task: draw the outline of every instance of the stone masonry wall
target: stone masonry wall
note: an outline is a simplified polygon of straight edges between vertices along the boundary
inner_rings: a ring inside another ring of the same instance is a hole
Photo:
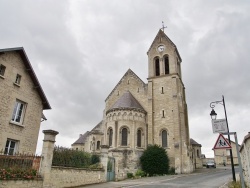
[[[46,182],[46,187],[49,188],[72,187],[90,184],[104,182],[106,182],[106,179],[104,170],[98,170],[78,169],[74,168],[58,167],[52,167],[50,173],[50,178],[51,179]]]
[[[42,188],[43,186],[43,181],[41,180],[1,180],[0,183],[0,188]]]
[[[20,56],[18,52],[7,52],[0,55],[0,64],[3,64],[6,68],[4,76],[0,77],[0,138],[0,150],[4,149],[7,139],[12,139],[18,141],[17,151],[21,153],[35,153],[36,149],[37,141],[42,113],[43,107],[41,99],[36,89],[34,89],[34,84],[28,73]],[[23,122],[19,124],[11,121],[13,111],[16,100],[20,100],[26,104],[25,113],[23,120]],[[21,75],[21,80],[20,85],[14,84],[17,74]]]

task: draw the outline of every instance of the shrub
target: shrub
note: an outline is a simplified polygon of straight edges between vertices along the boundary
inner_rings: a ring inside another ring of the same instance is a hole
[[[37,176],[38,178],[37,173],[37,171],[33,169],[23,169],[13,168],[9,168],[7,169],[0,169],[0,180],[13,180],[11,179],[16,180],[16,179],[27,180],[32,180],[36,178]]]
[[[146,173],[142,170],[138,169],[135,174],[135,176],[141,177],[145,177],[146,175]]]
[[[133,178],[134,177],[133,173],[127,173],[127,178]]]
[[[74,167],[77,168],[88,168],[90,165],[99,163],[100,161],[100,160],[99,156],[95,155],[90,155],[92,154],[83,151],[75,150],[68,148],[60,147],[58,146],[54,148],[52,164],[54,166]]]
[[[161,147],[156,145],[149,145],[147,149],[145,150],[140,158],[140,162],[142,167],[142,170],[148,174],[150,175],[148,176],[159,175],[168,174],[169,168],[169,159],[167,154],[164,148]]]
[[[100,157],[99,156],[94,154],[94,155],[91,156],[91,164],[95,164],[100,162]]]

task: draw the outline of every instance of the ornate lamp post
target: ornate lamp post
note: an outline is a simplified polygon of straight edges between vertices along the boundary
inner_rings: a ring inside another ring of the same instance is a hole
[[[224,97],[222,94],[222,101],[215,101],[210,103],[210,108],[211,106],[212,110],[210,114],[212,120],[215,120],[217,116],[217,114],[214,110],[214,108],[216,104],[220,104],[223,105],[225,114],[226,124],[227,124],[228,136],[229,143],[231,144],[230,136],[229,133],[229,129],[228,125],[227,116]],[[235,174],[234,164],[233,160],[232,149],[230,149],[230,153],[231,163],[232,171],[233,181],[236,181]]]

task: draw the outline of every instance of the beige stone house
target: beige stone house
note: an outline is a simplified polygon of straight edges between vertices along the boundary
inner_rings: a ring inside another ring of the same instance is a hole
[[[0,151],[4,152],[4,154],[11,155],[18,153],[26,153],[35,154],[40,125],[41,121],[46,119],[43,114],[43,110],[51,109],[50,105],[37,78],[29,60],[23,48],[16,48],[0,49]]]
[[[117,180],[125,178],[128,172],[134,173],[139,167],[139,158],[146,147],[150,144],[156,144],[164,147],[167,152],[170,159],[170,165],[175,168],[175,173],[188,173],[193,171],[192,156],[192,147],[190,144],[188,119],[187,108],[184,85],[181,72],[181,64],[182,60],[176,46],[161,29],[160,29],[147,52],[148,58],[148,74],[147,83],[143,82],[130,68],[127,71],[107,97],[105,101],[106,105],[105,107],[102,121],[88,133],[82,135],[71,147],[79,149],[81,144],[85,151],[98,152],[100,146],[105,145],[109,146],[109,156],[115,159],[115,172]],[[147,66],[145,62],[142,66]]]
[[[194,166],[194,168],[202,168],[203,166],[202,162],[202,158],[201,149],[202,145],[196,142],[194,139],[190,138],[190,143],[192,147],[192,158]]]
[[[250,132],[248,132],[248,133],[244,138],[243,142],[240,149],[240,153],[242,165],[243,171],[244,179],[248,187],[250,187]]]
[[[214,159],[217,165],[218,164],[223,164],[224,161],[227,165],[231,165],[230,150],[231,149],[214,149]],[[239,164],[238,161],[236,146],[236,143],[231,140],[231,145],[232,149],[233,159],[235,165]],[[226,140],[229,142],[227,138]]]

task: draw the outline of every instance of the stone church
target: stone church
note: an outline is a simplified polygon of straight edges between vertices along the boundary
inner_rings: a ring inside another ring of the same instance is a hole
[[[124,75],[107,97],[105,101],[106,105],[104,111],[102,120],[92,130],[80,135],[80,137],[72,144],[72,148],[85,151],[99,153],[102,145],[109,145],[109,156],[115,158],[115,172],[118,179],[124,179],[128,172],[136,172],[139,167],[139,158],[147,145],[154,144],[162,146],[167,152],[170,159],[170,166],[174,168],[176,173],[188,173],[193,171],[192,154],[192,147],[190,144],[188,118],[185,90],[181,72],[181,64],[182,60],[176,46],[163,31],[160,29],[148,50],[148,74],[147,83],[144,83],[130,68]]]

